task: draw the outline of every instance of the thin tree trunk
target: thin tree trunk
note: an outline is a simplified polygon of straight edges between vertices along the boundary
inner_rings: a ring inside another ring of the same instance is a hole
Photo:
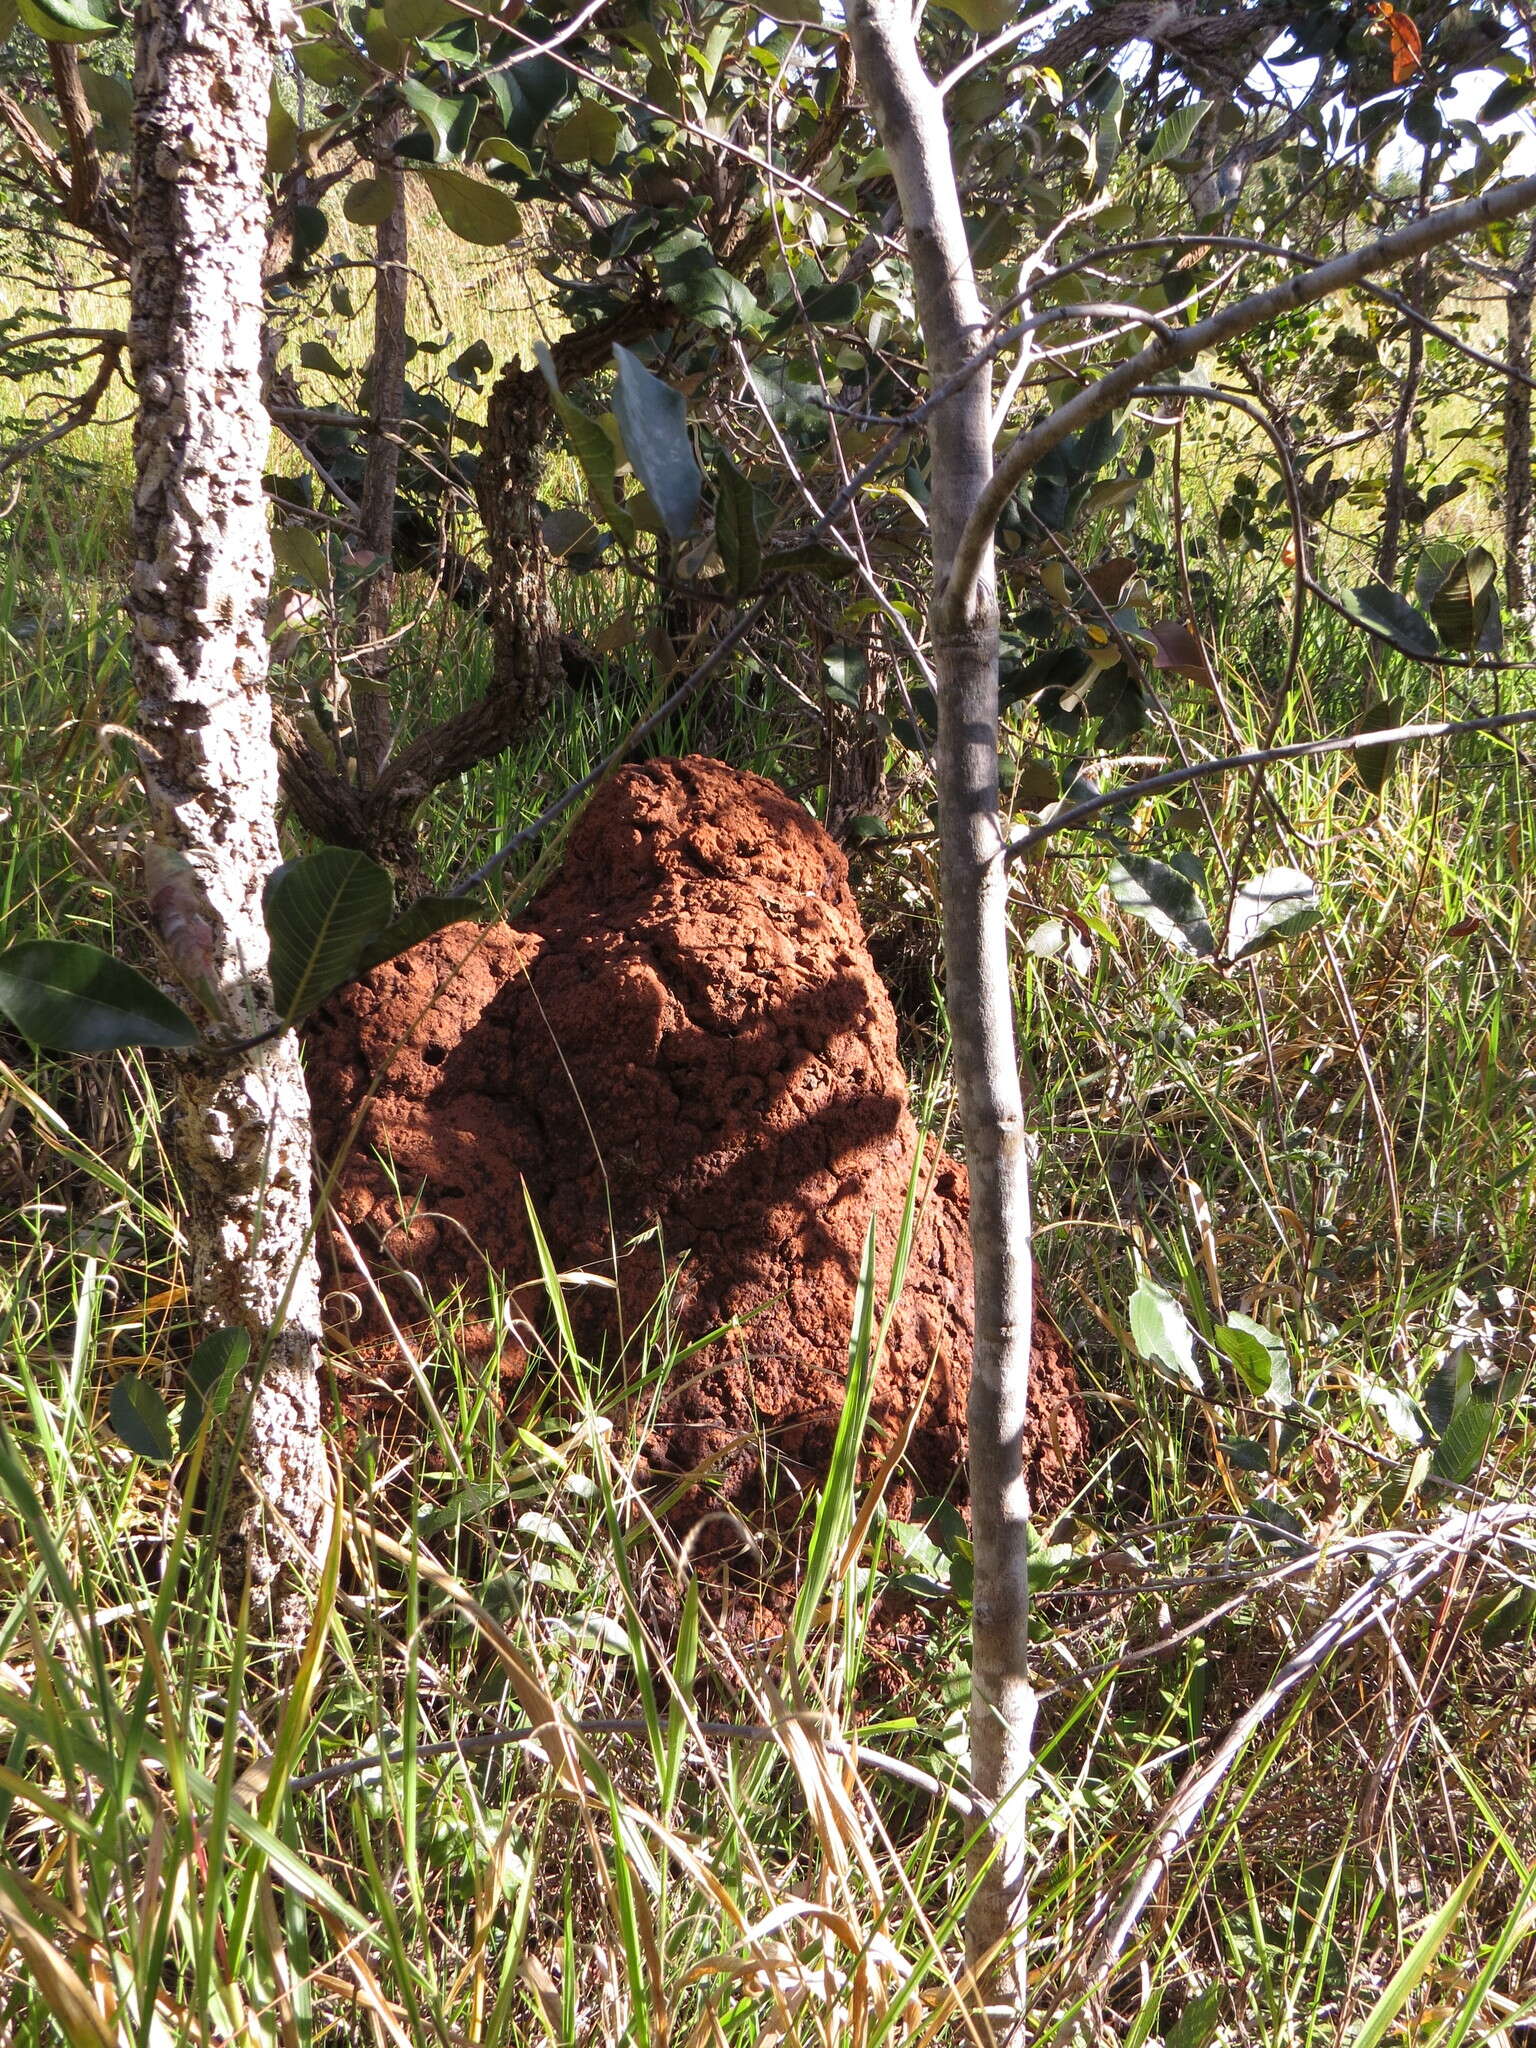
[[[1022,2042],[1025,2018],[1026,1829],[1022,1787],[1031,1766],[1035,1703],[1028,1667],[1027,1493],[1023,1459],[1033,1305],[1029,1178],[1006,942],[1005,828],[999,805],[998,615],[989,542],[972,598],[958,617],[936,613],[933,637],[939,716],[937,764],[946,984],[971,1191],[975,1323],[969,1422],[974,1572],[971,1738],[972,1781],[991,1811],[990,1863],[967,1921],[967,1943],[974,1965],[991,1958],[987,1979],[999,2041]],[[971,265],[941,100],[919,64],[911,9],[901,0],[854,0],[847,15],[859,77],[896,178],[931,388],[945,385],[976,351],[985,315]],[[980,373],[965,381],[932,415],[930,438],[935,589],[945,588],[957,544],[993,473],[990,381]]]
[[[390,215],[376,227],[373,340],[369,372],[369,445],[360,498],[355,543],[360,555],[373,557],[360,596],[351,690],[360,788],[367,790],[377,780],[392,745],[393,725],[389,683],[391,662],[388,640],[395,592],[394,531],[404,405],[408,281],[408,236],[404,173],[392,163],[392,145],[401,122],[392,119],[380,137],[376,175],[388,181],[395,201]]]
[[[1396,582],[1407,503],[1409,458],[1424,364],[1424,338],[1422,328],[1415,324],[1410,327],[1407,346],[1407,361],[1400,395],[1393,422],[1390,464],[1385,497],[1385,511],[1376,567],[1378,579],[1390,588]],[[1413,280],[1404,281],[1407,295],[1413,297]]]
[[[1520,377],[1530,377],[1532,366],[1532,310],[1536,292],[1536,231],[1531,232],[1520,264],[1511,276],[1506,300],[1507,362],[1521,375],[1507,378],[1504,393],[1504,534],[1506,589],[1509,608],[1517,617],[1531,618],[1536,586],[1536,566],[1533,562],[1533,467],[1532,394]]]
[[[878,815],[884,798],[887,746],[884,708],[892,659],[878,619],[870,620],[863,639],[865,670],[858,710],[828,700],[828,752],[826,826],[831,835],[841,842],[851,821],[860,816]]]
[[[280,860],[274,816],[278,792],[264,624],[271,561],[261,481],[268,431],[261,393],[261,269],[266,228],[262,182],[269,90],[277,42],[274,11],[262,0],[142,0],[136,30],[133,263],[130,345],[137,390],[135,556],[131,593],[141,745],[155,844],[195,871],[207,972],[237,1033],[251,1036],[273,1023],[261,902],[264,880]],[[251,1378],[229,1408],[245,1420],[229,1530],[236,1559],[251,1573],[263,1618],[286,1639],[303,1624],[307,1577],[327,1525],[331,1483],[319,1422],[319,1271],[309,1242],[311,1163],[307,1091],[291,1033],[242,1055],[193,1058],[181,1069],[175,1128],[196,1314],[207,1328],[241,1328],[251,1333]]]

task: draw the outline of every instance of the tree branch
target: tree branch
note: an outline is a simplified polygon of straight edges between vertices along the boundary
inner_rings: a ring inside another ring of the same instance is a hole
[[[1424,722],[1382,730],[1265,748],[1193,763],[1096,795],[1059,812],[1009,842],[1005,858],[1013,863],[1062,831],[1078,828],[1105,812],[1128,806],[1193,782],[1246,769],[1345,752],[1481,733],[1499,733],[1514,727],[1536,723],[1536,710],[1523,710],[1451,721]]]
[[[999,459],[991,482],[978,500],[957,547],[949,577],[935,610],[936,630],[955,629],[969,610],[999,520],[1011,497],[1044,457],[1074,433],[1115,408],[1139,386],[1192,362],[1204,351],[1237,338],[1282,315],[1347,290],[1375,272],[1412,259],[1478,227],[1515,217],[1536,206],[1536,176],[1512,181],[1474,199],[1439,208],[1366,245],[1222,309],[1200,322],[1158,338],[1019,435]]]

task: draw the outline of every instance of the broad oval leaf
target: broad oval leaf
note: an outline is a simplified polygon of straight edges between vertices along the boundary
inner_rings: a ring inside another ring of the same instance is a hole
[[[1383,743],[1375,746],[1359,748],[1353,755],[1354,766],[1360,780],[1371,794],[1379,796],[1384,788],[1401,743]],[[1357,730],[1362,734],[1392,730],[1401,724],[1402,700],[1394,697],[1376,701],[1362,716]]]
[[[230,1328],[213,1331],[199,1343],[188,1363],[185,1392],[179,1430],[180,1449],[185,1453],[202,1426],[205,1416],[220,1414],[227,1402],[236,1376],[248,1362],[251,1346],[250,1334],[243,1329]]]
[[[66,941],[28,941],[0,952],[0,1010],[34,1046],[57,1053],[96,1053],[135,1046],[186,1047],[196,1043],[198,1032],[187,1014],[137,970],[92,945]]]
[[[1129,1306],[1131,1334],[1141,1357],[1160,1368],[1168,1378],[1197,1392],[1203,1391],[1203,1378],[1194,1356],[1193,1334],[1183,1308],[1168,1290],[1144,1275],[1133,1294]]]
[[[394,211],[395,195],[393,180],[384,174],[356,181],[348,190],[343,201],[343,213],[346,219],[356,225],[377,226],[388,220]]]
[[[1142,855],[1124,854],[1111,867],[1108,879],[1112,898],[1122,910],[1141,919],[1178,950],[1197,958],[1213,957],[1215,945],[1205,906],[1191,878],[1169,865]]]
[[[408,950],[425,939],[455,924],[476,921],[476,915],[482,906],[479,898],[468,896],[425,895],[417,899],[365,944],[358,958],[355,971],[362,974]]]
[[[570,115],[554,127],[548,138],[550,152],[557,163],[568,165],[589,162],[596,165],[607,165],[612,161],[617,148],[621,127],[620,116],[614,108],[594,98],[582,101]]]
[[[49,43],[80,44],[100,40],[115,33],[122,25],[122,17],[109,0],[19,0],[19,18],[32,32]]]
[[[750,483],[722,447],[717,456],[714,472],[715,496],[715,538],[732,596],[742,597],[755,589],[762,576],[762,551],[754,491]]]
[[[1496,582],[1496,558],[1483,546],[1462,551],[1443,544],[1427,553],[1416,580],[1416,594],[1427,609],[1443,645],[1461,653],[1497,652],[1502,643],[1502,626]]]
[[[366,948],[390,924],[393,902],[388,872],[359,851],[329,847],[279,868],[268,880],[262,906],[270,943],[270,966],[276,1008],[289,1023],[312,1009],[337,986],[355,976]]]
[[[1188,150],[1196,129],[1213,103],[1197,101],[1172,113],[1161,124],[1153,135],[1148,154],[1153,163],[1161,164],[1184,155]]]
[[[337,378],[343,378],[349,373],[326,343],[317,339],[303,341],[300,348],[299,357],[301,367],[322,372]]]
[[[1266,1399],[1278,1406],[1288,1406],[1295,1400],[1285,1346],[1279,1337],[1255,1320],[1239,1313],[1234,1313],[1214,1332],[1216,1346],[1232,1365],[1249,1392],[1258,1399]]]
[[[1226,958],[1236,963],[1280,938],[1296,935],[1321,923],[1323,914],[1316,884],[1299,871],[1280,867],[1245,881],[1234,896],[1227,934]]]
[[[1017,0],[942,0],[943,5],[962,20],[968,27],[982,35],[995,35],[1013,20],[1018,11]],[[788,18],[779,13],[776,5],[775,12],[780,19]]]
[[[686,538],[695,529],[702,490],[702,479],[687,428],[684,396],[652,374],[628,348],[616,343],[613,353],[617,372],[615,410],[626,456],[672,539]]]
[[[452,139],[464,120],[465,107],[473,108],[476,102],[468,95],[464,103],[444,97],[414,79],[407,78],[398,85],[401,97],[422,122],[431,137],[435,156],[440,159],[451,153]]]
[[[153,1462],[167,1463],[175,1456],[176,1444],[165,1402],[155,1385],[133,1374],[126,1374],[114,1384],[109,1398],[108,1413],[113,1432],[138,1456]]]
[[[446,227],[461,239],[478,246],[500,246],[521,234],[521,213],[516,203],[505,190],[458,170],[442,167],[423,167],[419,173],[426,181],[438,212]]]
[[[1453,1346],[1431,1375],[1422,1395],[1422,1407],[1437,1437],[1443,1435],[1455,1415],[1472,1396],[1476,1383],[1476,1355],[1471,1345],[1464,1342]]]
[[[1482,1463],[1493,1433],[1496,1419],[1496,1408],[1493,1402],[1474,1396],[1455,1412],[1435,1446],[1430,1465],[1430,1476],[1444,1484],[1461,1486],[1474,1477]]]
[[[1411,656],[1421,659],[1431,659],[1441,651],[1438,636],[1428,620],[1395,591],[1380,583],[1372,583],[1338,593],[1337,601],[1348,617]]]
[[[403,41],[416,40],[436,34],[455,18],[455,10],[443,0],[382,0],[382,13],[391,33]]]
[[[274,528],[271,537],[273,555],[277,566],[289,574],[303,578],[318,592],[330,589],[330,567],[323,539],[310,529],[295,526]]]

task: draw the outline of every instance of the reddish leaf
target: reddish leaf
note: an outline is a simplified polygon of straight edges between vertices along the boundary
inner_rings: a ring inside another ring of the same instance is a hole
[[[1404,10],[1381,0],[1370,9],[1386,30],[1390,49],[1394,84],[1403,84],[1422,68],[1422,37],[1414,20]]]
[[[1187,627],[1176,621],[1149,624],[1144,630],[1157,646],[1152,660],[1155,668],[1201,679],[1207,674],[1207,663],[1198,637]]]
[[[1137,566],[1133,557],[1123,556],[1108,558],[1083,574],[1084,583],[1102,605],[1112,610],[1118,605],[1126,585],[1134,574]]]

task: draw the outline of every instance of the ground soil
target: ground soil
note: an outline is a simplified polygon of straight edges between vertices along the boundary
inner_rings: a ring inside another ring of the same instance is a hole
[[[322,1159],[335,1157],[360,1111],[362,1128],[336,1188],[336,1211],[400,1320],[420,1320],[420,1287],[435,1301],[457,1287],[484,1302],[490,1273],[512,1290],[511,1329],[545,1317],[524,1188],[559,1267],[597,1278],[564,1290],[582,1344],[638,1358],[658,1316],[681,1345],[729,1330],[685,1360],[637,1423],[655,1476],[707,1475],[708,1489],[741,1513],[787,1498],[824,1476],[843,1400],[861,1254],[872,1216],[882,1306],[920,1140],[909,1111],[891,1004],[869,957],[842,854],[803,809],[771,784],[704,758],[631,767],[600,791],[573,833],[558,875],[514,927],[455,925],[346,991],[309,1028],[307,1058]],[[911,1428],[904,1492],[957,1493],[963,1468],[970,1271],[964,1168],[929,1145],[918,1168],[920,1219],[874,1392],[878,1443]],[[1036,1330],[1029,1464],[1038,1514],[1062,1507],[1080,1479],[1088,1440],[1084,1412],[1063,1340],[1043,1317]],[[341,1285],[364,1297],[345,1234],[330,1247]]]

